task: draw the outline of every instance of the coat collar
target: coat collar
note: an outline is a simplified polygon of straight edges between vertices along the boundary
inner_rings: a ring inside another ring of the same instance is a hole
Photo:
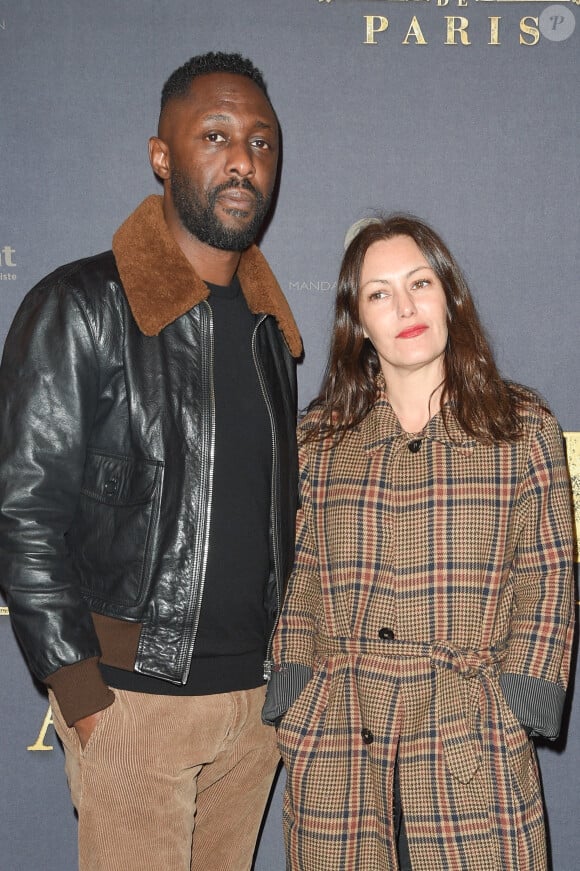
[[[209,296],[208,287],[195,272],[170,233],[163,215],[161,196],[152,195],[145,199],[115,233],[112,246],[120,276],[131,311],[140,330],[147,336],[157,336],[163,329]],[[265,313],[275,317],[292,355],[298,358],[302,352],[301,339],[289,306],[267,262],[256,246],[252,246],[242,254],[237,272],[248,307],[254,314]]]
[[[358,427],[363,443],[364,449],[368,452],[372,452],[384,446],[386,442],[395,440],[399,438],[406,443],[411,436],[403,431],[398,419],[389,402],[385,393],[381,391],[374,406]],[[450,409],[446,407],[431,418],[421,433],[416,436],[428,440],[437,441],[460,449],[472,449],[477,442],[467,435]]]

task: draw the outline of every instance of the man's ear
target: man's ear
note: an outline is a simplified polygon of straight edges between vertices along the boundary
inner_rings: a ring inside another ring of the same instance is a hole
[[[151,137],[148,144],[150,164],[154,172],[160,179],[165,180],[169,178],[170,172],[169,147],[163,140],[158,137]]]

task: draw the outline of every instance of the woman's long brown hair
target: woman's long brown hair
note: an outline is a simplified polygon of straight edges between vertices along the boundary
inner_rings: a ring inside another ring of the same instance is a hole
[[[311,403],[309,408],[319,408],[319,414],[303,437],[308,441],[320,438],[341,437],[350,429],[360,423],[369,412],[377,398],[380,363],[375,349],[364,335],[359,316],[359,288],[361,269],[368,248],[376,242],[398,236],[407,236],[413,239],[442,283],[447,302],[448,339],[444,357],[444,385],[441,400],[444,415],[452,413],[468,435],[482,442],[515,441],[521,436],[522,426],[520,414],[522,407],[532,401],[533,392],[503,379],[499,373],[464,276],[444,242],[428,225],[411,215],[395,214],[370,220],[349,244],[342,261],[338,283],[333,330],[328,362],[319,395]]]

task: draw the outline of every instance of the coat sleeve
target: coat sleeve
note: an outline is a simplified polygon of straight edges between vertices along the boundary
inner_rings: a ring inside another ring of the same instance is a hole
[[[273,664],[262,717],[265,723],[276,723],[297,698],[312,676],[314,659],[314,636],[322,605],[317,549],[313,532],[312,502],[307,454],[307,447],[300,448],[300,506],[297,514],[295,563],[289,581],[285,599],[280,615],[273,643]]]
[[[83,309],[63,275],[64,268],[32,290],[21,305],[7,338],[0,371],[0,582],[7,599],[12,625],[33,674],[53,689],[68,723],[109,705],[114,696],[102,680],[98,667],[100,649],[90,613],[83,600],[67,546],[67,533],[79,498],[87,444],[97,404],[99,374],[92,332]]]
[[[561,431],[555,419],[546,413],[542,427],[533,436],[527,465],[518,503],[523,520],[511,573],[513,588],[513,609],[508,651],[500,681],[507,702],[524,727],[532,734],[554,739],[559,732],[569,672],[574,620],[572,507],[570,486]]]

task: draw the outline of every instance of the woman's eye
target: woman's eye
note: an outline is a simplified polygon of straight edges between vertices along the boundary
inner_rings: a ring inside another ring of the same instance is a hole
[[[428,279],[420,279],[412,283],[412,289],[420,289],[429,286],[430,282]]]

